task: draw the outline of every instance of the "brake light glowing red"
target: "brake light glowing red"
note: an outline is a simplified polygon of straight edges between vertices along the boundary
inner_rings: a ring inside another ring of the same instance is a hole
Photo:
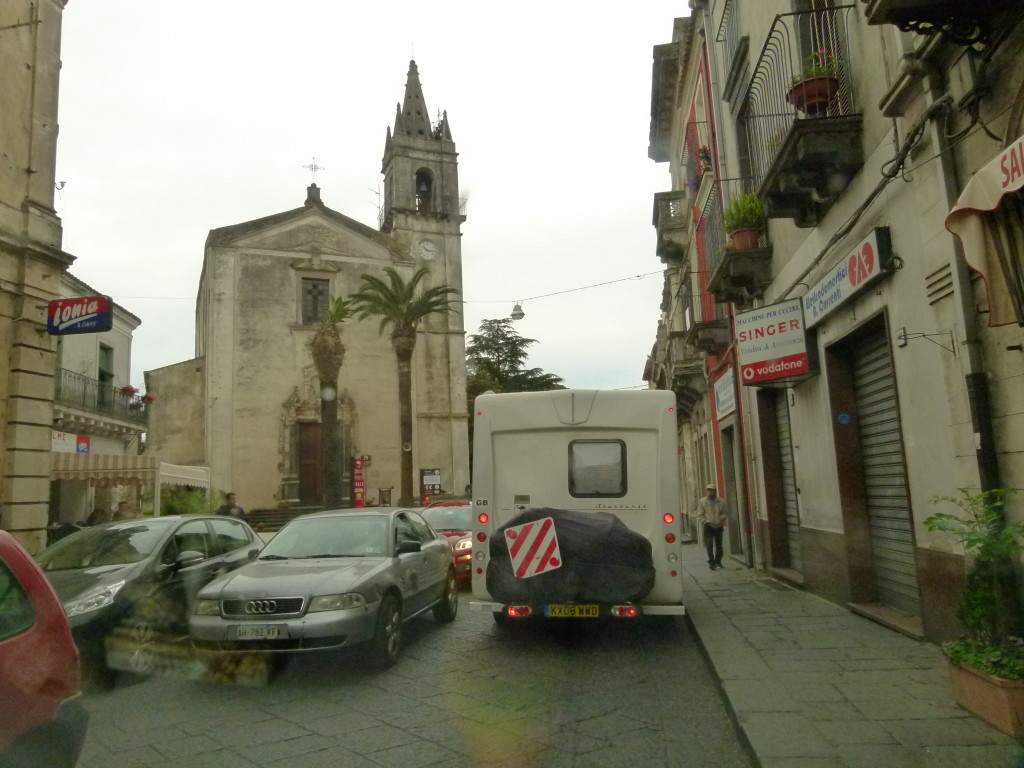
[[[612,616],[622,618],[633,618],[639,615],[637,608],[631,605],[626,605],[624,606],[613,606],[610,611]]]
[[[516,618],[523,618],[527,617],[531,614],[531,610],[530,606],[507,606],[506,613],[509,617]]]
[[[484,524],[489,523],[489,517],[487,513],[483,512],[478,515],[478,519],[479,523]]]
[[[671,524],[675,521],[674,515],[670,513],[663,514],[663,521],[667,524]]]

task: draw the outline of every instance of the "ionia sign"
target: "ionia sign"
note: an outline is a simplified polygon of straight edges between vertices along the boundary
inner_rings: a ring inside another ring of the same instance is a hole
[[[104,332],[111,330],[113,322],[113,302],[110,296],[90,296],[58,299],[48,302],[48,333],[52,335],[61,335]]]

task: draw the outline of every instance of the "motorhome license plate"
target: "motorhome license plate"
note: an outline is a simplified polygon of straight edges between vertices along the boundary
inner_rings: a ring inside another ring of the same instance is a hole
[[[598,605],[578,604],[553,604],[545,606],[545,615],[552,618],[596,618],[600,616],[600,610]]]
[[[277,625],[252,625],[250,626],[238,626],[236,629],[236,639],[241,640],[272,640],[287,637],[287,633],[283,632],[281,627]]]

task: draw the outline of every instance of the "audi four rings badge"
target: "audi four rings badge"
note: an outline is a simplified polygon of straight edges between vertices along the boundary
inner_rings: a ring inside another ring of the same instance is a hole
[[[271,614],[275,612],[277,608],[277,602],[274,600],[253,600],[246,603],[245,612],[248,614]]]

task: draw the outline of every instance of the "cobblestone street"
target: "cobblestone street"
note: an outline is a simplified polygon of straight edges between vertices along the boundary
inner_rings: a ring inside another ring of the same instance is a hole
[[[488,614],[469,612],[465,593],[456,623],[440,627],[428,616],[408,624],[404,656],[393,669],[383,672],[366,670],[359,653],[320,653],[293,658],[268,686],[232,686],[171,676],[120,682],[114,690],[87,696],[92,721],[80,768],[155,766],[170,768],[300,765],[304,768],[401,768],[556,767],[689,766],[705,764],[711,754],[717,767],[738,768],[754,765],[738,740],[721,695],[683,620],[598,627],[581,623],[501,634]]]

